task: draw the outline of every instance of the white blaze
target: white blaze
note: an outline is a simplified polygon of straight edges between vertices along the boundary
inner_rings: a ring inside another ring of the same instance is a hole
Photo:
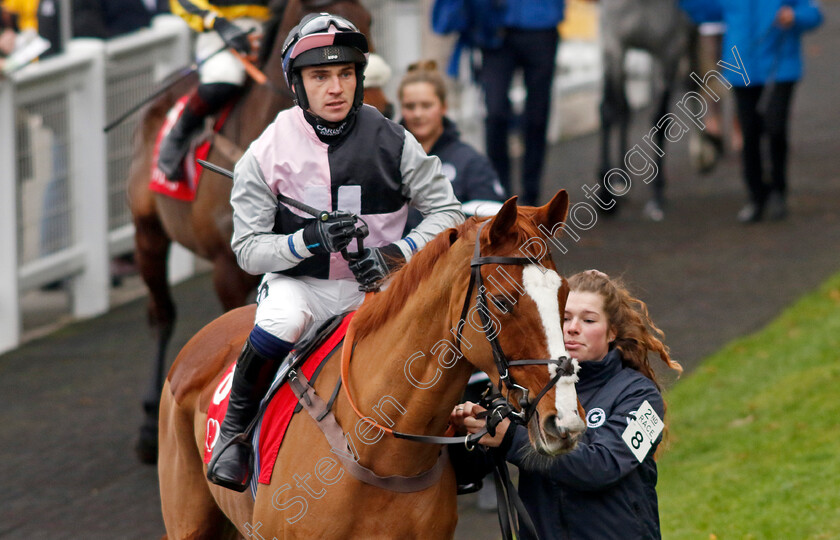
[[[562,278],[553,270],[544,271],[533,265],[528,265],[523,270],[523,285],[527,293],[536,303],[542,322],[547,341],[550,358],[557,359],[568,355],[564,344],[561,315],[559,311],[558,293],[562,283]],[[560,377],[556,384],[555,404],[558,412],[558,418],[563,418],[568,412],[577,411],[577,399],[574,385],[578,380],[577,374],[579,367],[576,360],[572,360],[574,371],[573,375]],[[551,376],[555,375],[557,368],[553,365],[549,365],[548,369]]]

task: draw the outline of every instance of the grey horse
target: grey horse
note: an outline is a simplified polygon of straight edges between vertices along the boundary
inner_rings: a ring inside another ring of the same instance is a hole
[[[694,28],[689,18],[680,8],[677,0],[601,0],[600,20],[603,63],[603,94],[600,108],[601,124],[601,160],[599,174],[603,198],[609,207],[608,212],[614,211],[618,206],[615,196],[623,195],[621,188],[616,188],[609,173],[614,167],[621,167],[625,163],[612,161],[612,136],[616,125],[619,130],[619,158],[625,160],[629,149],[627,139],[630,111],[625,91],[626,75],[623,63],[628,49],[640,49],[649,53],[660,66],[662,75],[661,89],[654,113],[652,128],[668,113],[671,96],[677,81],[680,61],[687,54]],[[665,180],[662,165],[664,152],[653,152],[649,146],[648,152],[654,156],[658,173],[650,183],[653,190],[652,197],[645,207],[644,216],[659,222],[664,218],[663,208]],[[663,148],[665,130],[652,130],[652,141],[659,150]]]

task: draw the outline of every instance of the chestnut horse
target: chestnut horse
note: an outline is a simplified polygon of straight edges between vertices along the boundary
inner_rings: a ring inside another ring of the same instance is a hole
[[[554,231],[565,218],[568,206],[566,191],[561,191],[544,208],[517,207],[515,198],[510,199],[493,219],[469,218],[464,224],[441,233],[393,276],[388,288],[368,298],[351,321],[345,345],[353,353],[347,369],[339,363],[340,350],[330,356],[313,387],[326,402],[342,373],[343,389],[331,409],[348,440],[355,437],[358,463],[379,475],[418,476],[437,465],[442,446],[384,436],[371,439],[373,428],[360,419],[360,413],[373,417],[385,397],[401,407],[387,408],[394,431],[438,436],[445,432],[451,410],[459,400],[474,367],[486,372],[496,385],[516,379],[506,398],[519,410],[522,396],[534,412],[526,418],[532,449],[553,456],[573,449],[585,428],[575,395],[576,362],[566,359],[566,368],[557,367],[557,361],[567,355],[562,338],[562,318],[568,287],[555,269],[538,226]],[[444,461],[441,475],[419,491],[398,492],[364,483],[339,463],[315,422],[305,413],[294,415],[275,463],[270,485],[259,484],[254,500],[250,492],[237,493],[207,482],[203,460],[207,407],[226,367],[233,363],[253,325],[254,306],[231,311],[206,326],[187,343],[174,362],[161,396],[159,477],[163,516],[169,538],[232,538],[257,532],[264,538],[452,538],[457,520],[456,487],[453,469]],[[463,314],[469,305],[471,314],[485,306],[481,324]],[[501,369],[494,359],[494,349],[505,359]]]
[[[167,262],[170,243],[175,241],[213,264],[212,277],[215,290],[225,311],[245,305],[249,294],[257,287],[260,277],[248,274],[240,269],[230,246],[232,234],[232,214],[230,203],[231,180],[214,173],[202,174],[195,200],[191,202],[180,201],[153,192],[149,189],[154,145],[158,131],[174,102],[197,84],[195,76],[174,86],[146,109],[135,138],[134,156],[129,174],[127,192],[135,230],[135,259],[141,276],[149,291],[148,319],[156,334],[157,348],[143,405],[146,415],[136,450],[141,462],[154,463],[157,456],[157,408],[165,370],[167,349],[173,330],[176,316],[167,274]],[[251,84],[247,87],[229,115],[207,158],[211,162],[231,170],[244,150],[282,110],[293,104],[282,70],[282,45],[286,35],[306,13],[328,11],[353,21],[363,33],[370,37],[371,14],[356,0],[288,0],[283,11],[276,29],[266,33],[265,39],[270,41],[262,68],[269,81],[266,85]],[[371,98],[384,102],[384,95],[381,90]]]

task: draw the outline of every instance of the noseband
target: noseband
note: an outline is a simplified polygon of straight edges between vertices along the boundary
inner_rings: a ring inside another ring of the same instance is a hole
[[[488,315],[486,291],[481,273],[481,266],[488,264],[507,265],[523,265],[532,264],[532,260],[526,257],[508,257],[480,256],[480,234],[485,222],[478,227],[473,258],[470,263],[471,269],[470,280],[458,324],[456,338],[456,348],[461,352],[462,329],[469,309],[472,292],[476,290],[476,305],[485,336],[491,347],[494,361],[500,377],[500,388],[493,387],[493,397],[501,396],[502,383],[509,392],[518,391],[521,395],[518,401],[521,410],[516,411],[509,406],[508,400],[493,399],[491,412],[488,416],[488,431],[493,435],[497,424],[506,417],[525,426],[533,415],[540,400],[562,376],[570,376],[574,374],[574,364],[568,356],[557,359],[536,359],[508,360],[496,336],[490,333],[489,329],[492,325]],[[556,373],[533,399],[529,399],[529,389],[517,384],[509,368],[527,365],[552,365],[556,367]]]

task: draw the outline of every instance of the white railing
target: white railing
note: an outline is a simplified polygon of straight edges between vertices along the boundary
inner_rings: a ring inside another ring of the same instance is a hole
[[[28,66],[0,84],[0,353],[18,346],[22,334],[20,295],[56,281],[67,281],[73,317],[88,317],[104,313],[109,307],[109,258],[132,250],[133,230],[125,202],[124,185],[131,153],[131,134],[137,119],[133,118],[106,136],[102,129],[108,120],[152,92],[155,83],[176,68],[190,63],[190,32],[178,18],[158,17],[153,27],[107,42],[90,39],[71,39],[64,53]],[[185,268],[172,268],[179,279],[190,273],[193,259],[182,254],[175,257]]]

